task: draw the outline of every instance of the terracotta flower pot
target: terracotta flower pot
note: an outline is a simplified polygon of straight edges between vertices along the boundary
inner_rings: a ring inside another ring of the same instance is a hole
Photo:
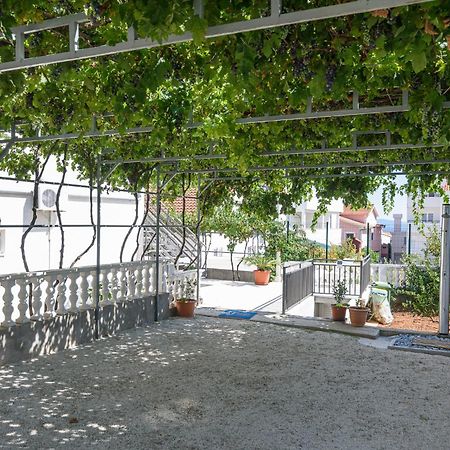
[[[334,304],[331,305],[332,320],[335,321],[340,321],[344,322],[345,320],[347,308],[346,306],[338,306]]]
[[[253,272],[254,274],[255,285],[268,285],[270,278],[271,271],[270,270],[266,271],[260,270],[256,270]]]
[[[356,327],[360,327],[364,326],[367,320],[368,315],[369,311],[369,308],[350,307],[349,309],[350,315],[350,319],[351,325]]]
[[[177,315],[181,317],[183,317],[190,318],[194,316],[194,312],[196,305],[196,300],[191,300],[181,299],[176,301],[176,305]]]

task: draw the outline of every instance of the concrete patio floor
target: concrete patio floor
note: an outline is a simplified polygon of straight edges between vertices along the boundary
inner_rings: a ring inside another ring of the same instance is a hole
[[[259,311],[277,313],[281,313],[282,309],[282,303],[281,299],[282,291],[282,282],[271,282],[266,286],[260,286],[247,282],[218,280],[212,279],[202,279],[201,284],[200,295],[202,299],[201,307],[223,309],[240,309],[250,311]],[[314,314],[314,307],[312,302],[297,305],[289,310],[288,314],[301,316],[312,317]]]
[[[450,415],[450,385],[448,381],[448,358],[428,355],[397,352],[362,345],[359,339],[343,335],[308,331],[255,322],[198,317],[192,320],[172,319],[150,327],[137,329],[72,350],[0,368],[0,448],[139,449],[401,449],[448,449],[448,419]]]

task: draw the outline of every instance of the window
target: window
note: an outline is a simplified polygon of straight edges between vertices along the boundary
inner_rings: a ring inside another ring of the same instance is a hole
[[[351,232],[346,232],[345,237],[346,235],[346,240],[351,239],[353,239],[355,236],[355,234]]]
[[[372,242],[374,238],[374,234],[372,231],[371,236],[371,237]]]
[[[403,239],[403,245],[406,245],[407,241],[406,235]]]
[[[3,229],[1,230],[0,231],[0,256],[4,256],[5,252],[5,230]]]
[[[426,223],[433,222],[434,220],[434,218],[433,213],[426,213],[422,214],[422,222]]]

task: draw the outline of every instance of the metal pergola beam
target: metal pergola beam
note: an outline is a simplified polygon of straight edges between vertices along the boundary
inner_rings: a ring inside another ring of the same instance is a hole
[[[428,171],[406,172],[401,171],[389,172],[377,172],[379,173],[371,172],[363,173],[359,172],[355,173],[349,173],[349,172],[333,174],[324,174],[314,175],[310,174],[294,175],[286,174],[284,178],[291,179],[321,179],[325,178],[332,179],[336,178],[369,177],[380,177],[408,175],[413,176],[437,175],[448,176],[450,175],[450,167],[448,171]],[[206,178],[209,181],[208,188],[216,181],[242,181],[257,180],[261,177],[247,176],[249,177],[242,176],[237,177],[218,177]]]
[[[255,166],[248,169],[248,173],[259,172],[263,172],[281,170],[308,170],[331,169],[354,168],[388,167],[403,166],[427,165],[436,164],[450,164],[450,159],[422,160],[393,161],[383,162],[353,162],[333,164],[299,165],[260,166]],[[216,168],[194,169],[173,172],[169,171],[168,174],[196,174],[219,173],[235,173],[240,171],[236,168],[222,168],[214,167]]]
[[[48,20],[35,24],[17,26],[12,29],[16,39],[16,48],[15,61],[0,64],[0,73],[26,68],[79,60],[157,47],[179,43],[193,41],[193,35],[189,32],[179,35],[172,35],[160,42],[147,38],[137,39],[133,29],[129,30],[127,40],[112,46],[106,45],[87,48],[78,48],[78,32],[80,24],[88,22],[89,18],[84,13],[80,13]],[[281,14],[281,0],[271,0],[271,14],[267,17],[241,21],[208,27],[205,33],[205,38],[210,39],[254,31],[270,29],[285,26],[364,13],[376,10],[425,3],[433,0],[357,0],[344,3]],[[69,28],[69,51],[29,58],[25,58],[25,36],[37,32],[65,27]],[[194,0],[193,5],[195,14],[202,16],[204,12],[203,1]]]
[[[408,99],[409,95],[408,91],[404,90],[402,94],[402,101],[400,105],[392,105],[373,107],[367,107],[360,108],[358,102],[353,102],[353,107],[349,109],[311,111],[312,99],[308,100],[307,112],[303,113],[298,113],[275,115],[268,115],[236,119],[236,123],[241,125],[302,120],[310,120],[324,118],[333,118],[366,115],[386,114],[406,112],[410,110]],[[21,137],[17,136],[17,124],[14,122],[10,130],[4,130],[4,132],[10,134],[9,138],[0,139],[0,144],[11,143],[26,143],[76,139],[81,138],[90,138],[109,137],[150,133],[154,131],[153,127],[148,126],[129,128],[122,132],[116,129],[102,131],[98,130],[96,120],[101,117],[114,117],[113,113],[100,116],[93,116],[91,129],[88,131],[56,134],[52,135],[43,135],[38,132],[33,136]],[[185,125],[187,129],[194,129],[204,126],[202,122],[191,123],[191,122]],[[443,102],[443,109],[450,109],[450,102]],[[359,98],[357,92],[353,92],[354,98]]]

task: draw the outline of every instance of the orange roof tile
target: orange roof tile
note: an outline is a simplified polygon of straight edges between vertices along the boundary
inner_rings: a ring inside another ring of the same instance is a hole
[[[375,207],[365,208],[354,210],[349,206],[345,206],[344,209],[340,216],[363,224],[366,223],[368,217],[373,210],[376,219],[379,215]]]

